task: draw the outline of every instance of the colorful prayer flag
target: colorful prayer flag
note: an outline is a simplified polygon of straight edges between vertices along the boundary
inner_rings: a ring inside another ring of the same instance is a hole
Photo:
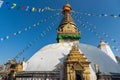
[[[5,39],[1,38],[1,42],[2,41]]]
[[[104,16],[109,16],[106,14],[104,14]]]
[[[117,51],[120,52],[120,50]]]
[[[28,5],[26,8],[26,11],[28,11],[29,7]]]
[[[49,10],[51,10],[51,8],[49,7],[46,8]]]
[[[16,34],[17,33],[12,34],[15,36]]]
[[[22,10],[26,9],[27,7],[26,6],[22,6]]]
[[[35,10],[34,6],[32,9],[32,12],[36,11]]]
[[[39,25],[39,22],[36,24]]]
[[[0,0],[0,9],[2,7],[3,1]]]
[[[44,7],[41,11],[43,12],[45,10]]]
[[[22,31],[18,31],[18,34],[21,34]]]
[[[117,18],[119,16],[114,16],[114,18]]]
[[[32,25],[35,27],[36,25],[37,24]]]
[[[39,7],[38,11],[40,12],[41,10]]]
[[[9,36],[6,36],[6,39],[9,39]]]
[[[27,28],[25,28],[25,31],[27,31]]]
[[[31,26],[29,26],[29,29],[31,29]]]
[[[89,16],[91,16],[91,14],[86,14]]]
[[[14,2],[11,8],[12,9],[13,9],[17,6],[16,5]]]

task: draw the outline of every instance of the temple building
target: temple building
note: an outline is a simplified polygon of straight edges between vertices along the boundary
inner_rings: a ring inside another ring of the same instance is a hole
[[[62,11],[63,17],[59,26],[57,30],[57,43],[50,44],[45,46],[39,50],[27,61],[23,61],[23,62],[16,65],[13,64],[13,67],[9,66],[10,70],[12,70],[11,74],[9,74],[13,76],[14,77],[10,80],[14,79],[17,80],[120,80],[120,63],[119,65],[109,45],[102,40],[101,40],[99,45],[96,47],[91,45],[85,44],[80,42],[81,34],[77,27],[77,26],[72,18],[70,13],[72,9],[69,3],[65,4]]]

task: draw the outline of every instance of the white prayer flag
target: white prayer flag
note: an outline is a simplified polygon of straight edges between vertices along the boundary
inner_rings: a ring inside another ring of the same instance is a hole
[[[2,7],[3,1],[0,0],[0,9]]]

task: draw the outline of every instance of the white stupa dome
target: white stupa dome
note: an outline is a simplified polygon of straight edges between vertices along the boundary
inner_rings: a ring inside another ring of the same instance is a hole
[[[56,43],[54,44],[50,44],[44,47],[37,52],[28,60],[26,64],[27,64],[26,67],[25,71],[53,71],[57,69],[57,65],[59,64],[63,65],[64,60],[69,53],[71,49],[72,45],[72,43]],[[120,66],[107,55],[99,49],[96,47],[90,45],[79,43],[78,45],[80,50],[91,63],[91,66],[93,70],[95,70],[94,65],[94,64],[98,64],[99,66],[100,71],[103,72],[108,72],[119,73],[120,71]]]

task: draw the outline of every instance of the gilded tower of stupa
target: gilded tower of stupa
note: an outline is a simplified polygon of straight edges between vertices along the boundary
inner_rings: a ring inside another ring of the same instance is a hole
[[[75,42],[79,40],[80,38],[80,33],[77,27],[76,26],[76,25],[73,20],[70,14],[70,13],[72,9],[70,5],[70,4],[67,3],[63,8],[62,12],[64,16],[58,28],[58,31],[57,40],[59,43],[64,42]]]

